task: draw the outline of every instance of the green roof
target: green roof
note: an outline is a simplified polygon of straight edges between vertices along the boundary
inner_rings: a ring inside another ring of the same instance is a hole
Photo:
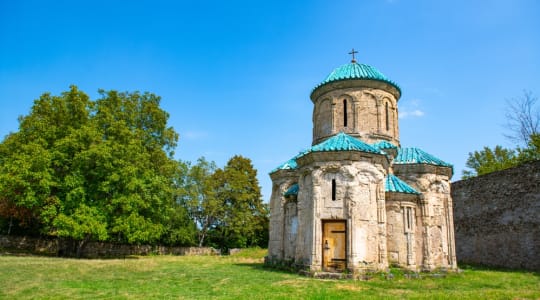
[[[395,145],[387,141],[383,140],[376,143],[372,144],[372,146],[378,149],[382,149],[380,150],[387,149],[395,149],[399,148]]]
[[[419,195],[420,193],[413,188],[409,185],[394,175],[392,174],[388,174],[385,181],[385,192],[389,192],[402,193]]]
[[[270,172],[270,174],[275,172],[279,170],[293,170],[297,168],[297,159],[311,152],[321,152],[344,151],[354,151],[378,154],[385,155],[385,153],[377,148],[367,144],[353,137],[342,132],[332,137],[300,153],[286,162],[282,164]]]
[[[398,153],[393,162],[395,164],[429,164],[439,166],[449,167],[452,168],[453,166],[430,154],[425,152],[418,148],[399,148]]]
[[[279,166],[270,172],[271,173],[273,173],[279,170],[292,170],[297,168],[297,165],[296,158],[298,158],[302,153],[292,158]]]
[[[287,197],[293,195],[298,195],[299,187],[300,186],[296,183],[295,182],[284,194],[284,196]]]
[[[342,132],[332,137],[312,147],[305,152],[306,154],[309,152],[319,152],[342,151],[355,151],[371,153],[380,154],[385,154],[380,150],[367,144],[353,137]]]
[[[368,65],[362,64],[356,62],[352,62],[341,66],[333,70],[326,78],[326,79],[316,86],[313,91],[320,87],[332,82],[342,81],[347,80],[353,80],[358,79],[379,81],[387,83],[393,86],[401,93],[400,87],[394,82],[389,79],[374,67]]]

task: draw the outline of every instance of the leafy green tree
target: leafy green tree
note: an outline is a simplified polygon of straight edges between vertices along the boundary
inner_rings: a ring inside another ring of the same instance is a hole
[[[186,208],[181,204],[177,202],[173,204],[173,206],[169,213],[170,215],[166,224],[165,223],[166,231],[162,239],[164,244],[173,246],[178,245],[189,246],[193,246],[197,245],[197,229],[195,223],[190,219]]]
[[[97,207],[90,207],[82,203],[80,206],[76,208],[72,214],[68,215],[61,213],[54,219],[54,225],[56,229],[56,235],[60,237],[66,237],[78,241],[76,256],[81,257],[81,252],[87,242],[93,239],[96,240],[106,240],[108,236],[106,223],[105,221],[105,217],[102,212],[101,213]]]
[[[63,153],[60,149],[65,141],[71,139],[88,121],[91,103],[85,94],[72,87],[70,91],[56,97],[46,93],[36,100],[29,115],[19,118],[19,131],[8,135],[0,145],[0,191],[2,206],[8,210],[3,210],[3,215],[8,215],[11,220],[15,219],[20,225],[37,224],[42,233],[54,233],[53,222],[60,209],[61,201],[64,197],[63,180],[69,167],[66,161],[72,153]]]
[[[141,243],[153,243],[163,240],[168,234],[171,242],[188,242],[190,238],[182,239],[177,229],[173,235],[168,226],[188,226],[189,220],[175,202],[176,189],[174,182],[178,167],[177,163],[172,157],[179,136],[172,128],[167,126],[168,114],[159,107],[160,98],[150,93],[121,93],[114,91],[100,91],[100,99],[93,101],[83,92],[74,87],[58,96],[45,94],[35,101],[29,115],[20,118],[19,131],[8,135],[0,145],[0,216],[20,225],[37,224],[41,234],[55,235],[80,241],[81,247],[89,240],[109,240],[118,242]]]
[[[214,162],[209,162],[204,157],[200,157],[194,166],[189,162],[180,162],[179,172],[177,177],[178,185],[180,189],[178,200],[186,210],[189,217],[197,225],[197,243],[199,247],[203,246],[209,231],[217,222],[222,216],[223,209],[215,196],[215,183],[212,177],[217,168]]]
[[[467,170],[463,171],[463,179],[465,179],[505,169],[510,168],[516,165],[518,161],[514,150],[506,149],[500,146],[497,146],[493,149],[486,147],[481,151],[476,151],[473,153],[469,153],[469,158],[467,159],[466,166],[473,170]]]
[[[517,158],[520,164],[521,163],[527,162],[529,161],[540,160],[540,134],[534,134],[530,137],[527,148],[519,148],[517,149],[518,153],[518,157]]]
[[[268,211],[263,203],[259,184],[256,176],[258,172],[254,169],[250,159],[239,156],[233,156],[223,169],[219,169],[214,173],[213,180],[217,183],[216,196],[220,202],[223,209],[223,216],[211,232],[212,242],[222,249],[233,248],[239,248],[259,245],[264,237],[263,231],[267,230],[268,216]]]

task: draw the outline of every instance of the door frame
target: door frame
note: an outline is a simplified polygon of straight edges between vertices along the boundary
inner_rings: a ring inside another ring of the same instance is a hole
[[[326,270],[325,262],[325,253],[324,255],[325,247],[325,225],[329,223],[340,223],[344,224],[345,232],[344,231],[345,253],[345,262],[344,260],[345,265],[343,271],[347,270],[348,262],[348,223],[346,219],[322,219],[321,222],[321,230],[322,228],[321,235],[321,245],[320,245],[322,253],[321,262],[321,268],[323,271]]]

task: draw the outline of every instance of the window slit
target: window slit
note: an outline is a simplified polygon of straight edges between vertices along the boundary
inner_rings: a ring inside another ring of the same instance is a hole
[[[332,179],[332,201],[335,201],[336,199],[336,180],[334,179]]]
[[[343,101],[343,105],[344,109],[343,107],[344,114],[343,118],[344,122],[344,127],[347,127],[348,120],[347,119],[347,101],[345,98]]]
[[[386,130],[388,131],[390,126],[389,125],[389,108],[388,103],[387,101],[385,106],[386,118]]]

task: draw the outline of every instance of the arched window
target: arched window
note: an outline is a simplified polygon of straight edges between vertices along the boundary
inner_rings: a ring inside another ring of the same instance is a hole
[[[389,106],[387,101],[385,106],[386,120],[386,130],[388,131],[390,126],[389,121]]]
[[[347,127],[347,101],[345,98],[343,101],[343,108],[344,116],[343,114],[344,127]]]
[[[336,199],[336,180],[334,179],[332,179],[332,192],[331,190],[332,196],[332,201],[335,201]]]

